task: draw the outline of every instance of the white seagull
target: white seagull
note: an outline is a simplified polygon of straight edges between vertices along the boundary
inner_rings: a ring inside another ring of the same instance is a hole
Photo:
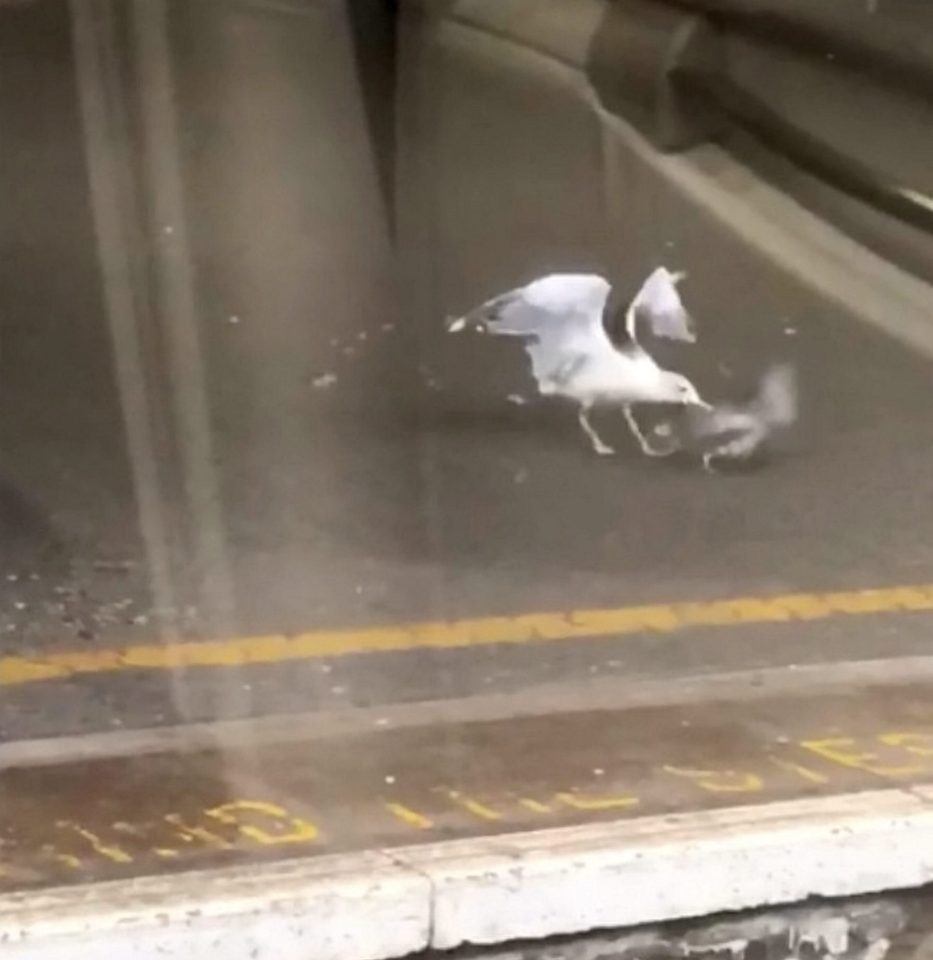
[[[595,406],[621,406],[627,422],[645,455],[660,456],[674,451],[656,449],[649,444],[631,412],[634,404],[667,403],[711,409],[688,379],[675,372],[662,369],[638,342],[637,329],[644,322],[655,336],[690,342],[697,339],[676,287],[684,275],[659,267],[647,278],[625,312],[625,342],[617,347],[610,341],[603,320],[611,286],[602,276],[591,274],[552,274],[496,297],[462,317],[448,321],[448,332],[458,332],[468,327],[498,335],[524,337],[534,377],[541,395],[565,397],[579,404],[579,422],[598,455],[615,453],[594,430],[588,415]]]

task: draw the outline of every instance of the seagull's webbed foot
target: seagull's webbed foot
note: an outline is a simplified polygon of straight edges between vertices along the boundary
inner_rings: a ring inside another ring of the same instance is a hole
[[[616,451],[614,448],[597,439],[593,444],[593,449],[598,455],[605,456],[614,455]]]

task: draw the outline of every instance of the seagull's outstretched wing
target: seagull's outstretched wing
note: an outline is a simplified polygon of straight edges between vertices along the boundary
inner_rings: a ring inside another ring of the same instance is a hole
[[[553,274],[494,298],[468,314],[449,323],[448,330],[453,333],[470,326],[493,334],[523,338],[532,364],[532,372],[543,394],[550,392],[581,362],[592,356],[614,350],[603,325],[603,312],[612,286],[603,277],[592,274]]]
[[[564,337],[571,335],[585,337],[602,331],[602,315],[611,287],[603,277],[592,274],[552,274],[491,299],[469,313],[448,323],[448,332],[457,332],[468,327],[481,328],[495,334],[537,338]]]
[[[631,340],[637,342],[638,336],[637,328],[644,321],[653,335],[692,343],[696,341],[696,332],[691,318],[684,306],[676,286],[686,274],[672,272],[662,266],[655,269],[644,282],[628,308],[626,315],[626,331]]]

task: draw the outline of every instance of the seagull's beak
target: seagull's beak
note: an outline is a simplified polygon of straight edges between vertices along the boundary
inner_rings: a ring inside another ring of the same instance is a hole
[[[714,411],[714,406],[703,400],[697,399],[698,400],[692,401],[692,405],[695,405],[708,412]]]

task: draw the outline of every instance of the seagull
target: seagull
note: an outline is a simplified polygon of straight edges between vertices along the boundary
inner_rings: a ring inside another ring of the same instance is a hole
[[[620,406],[632,432],[646,456],[662,456],[674,451],[653,448],[639,427],[631,410],[634,404],[663,403],[711,409],[688,378],[660,367],[638,341],[638,328],[645,324],[653,335],[692,343],[697,339],[691,320],[680,299],[676,286],[686,274],[672,272],[662,266],[651,272],[626,310],[624,329],[618,347],[610,340],[603,322],[611,286],[604,277],[594,274],[551,274],[489,300],[467,314],[448,321],[448,332],[455,333],[469,328],[493,334],[523,338],[540,395],[559,396],[578,403],[578,421],[597,455],[612,455],[615,451],[598,436],[589,419],[595,406]]]
[[[707,448],[702,456],[704,468],[713,472],[713,461],[719,459],[747,461],[769,441],[776,432],[791,427],[798,417],[798,396],[796,370],[791,364],[772,365],[764,374],[757,391],[750,401],[742,405],[723,404],[704,411],[691,411],[688,428],[694,440]]]

